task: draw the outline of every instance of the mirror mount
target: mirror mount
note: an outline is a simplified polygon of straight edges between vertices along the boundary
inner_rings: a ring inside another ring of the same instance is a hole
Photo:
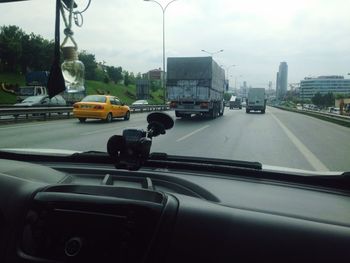
[[[115,135],[109,138],[107,145],[107,151],[110,157],[114,160],[116,169],[139,170],[149,157],[152,142],[152,138],[166,133],[166,130],[171,129],[174,125],[174,120],[167,114],[160,112],[155,112],[148,115],[147,118],[148,126],[146,131],[138,129],[127,129],[123,131],[123,135]]]

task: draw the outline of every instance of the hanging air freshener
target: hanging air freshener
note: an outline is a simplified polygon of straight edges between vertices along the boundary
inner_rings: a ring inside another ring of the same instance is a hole
[[[85,69],[84,65],[80,60],[79,62],[77,50],[72,46],[62,47],[62,52],[64,60],[64,61],[61,66],[62,73],[65,80],[65,84],[67,89],[67,92],[80,92],[85,90],[84,85],[84,73]]]
[[[76,6],[73,0],[69,1],[65,0],[61,7],[61,13],[66,27],[64,31],[65,36],[66,36],[61,46],[61,50],[63,55],[64,61],[61,66],[62,73],[65,81],[66,92],[70,93],[83,92],[85,91],[84,82],[84,75],[85,69],[84,65],[78,58],[78,47],[73,37],[72,24],[72,18],[74,14],[74,19],[77,26],[82,26],[82,20],[79,24],[78,17],[79,14],[82,19],[81,12],[73,12],[73,10]],[[68,10],[68,20],[67,20],[64,9]],[[72,45],[67,45],[68,39],[74,44]],[[85,8],[84,12],[88,8]],[[90,0],[89,2],[88,7],[90,3]]]

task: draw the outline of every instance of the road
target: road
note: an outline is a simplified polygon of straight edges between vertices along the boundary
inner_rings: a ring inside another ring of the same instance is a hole
[[[350,171],[350,129],[328,122],[300,114],[268,107],[266,114],[253,113],[247,115],[244,110],[230,110],[226,108],[224,116],[213,120],[202,119],[194,117],[190,119],[176,119],[174,128],[165,135],[154,138],[152,152],[165,152],[169,154],[221,158],[238,160],[257,161],[267,165],[271,165],[310,170],[329,171]],[[0,125],[0,148],[39,148],[62,149],[85,151],[91,150],[106,151],[106,144],[109,137],[115,134],[121,134],[124,128],[147,128],[146,117],[148,113],[138,113],[132,115],[130,121],[115,120],[111,123],[106,123],[96,120],[89,120],[83,124],[74,119],[4,125]],[[168,112],[173,116],[174,112]]]

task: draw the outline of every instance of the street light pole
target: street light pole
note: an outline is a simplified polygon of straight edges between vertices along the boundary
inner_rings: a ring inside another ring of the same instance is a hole
[[[235,67],[239,65],[231,65],[227,66],[221,65],[221,67],[224,67],[226,71],[225,70],[226,76],[226,80],[229,80],[229,70],[231,67]],[[236,86],[235,87],[236,89]]]
[[[169,5],[178,0],[173,0],[171,1],[164,7],[158,2],[154,0],[143,0],[149,2],[153,2],[159,5],[162,10],[162,15],[163,15],[162,19],[163,23],[163,69],[162,80],[162,84],[164,100],[164,104],[166,104],[166,95],[165,78],[165,12]]]

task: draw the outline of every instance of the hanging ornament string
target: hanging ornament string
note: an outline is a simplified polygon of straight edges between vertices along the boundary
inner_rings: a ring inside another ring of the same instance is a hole
[[[76,26],[80,27],[82,26],[84,21],[83,20],[83,16],[82,14],[90,7],[91,1],[92,0],[89,0],[85,8],[81,11],[73,11],[73,15],[74,21]],[[64,5],[63,6],[65,10],[66,9],[68,12],[71,10]],[[75,7],[77,6],[72,6]]]
[[[74,45],[76,51],[77,49],[78,51],[78,46],[76,42],[73,37],[72,24],[73,10],[74,4],[74,0],[70,1],[70,5],[69,8],[65,8],[67,11],[68,9],[68,21],[63,7],[65,5],[63,4],[62,4],[60,9],[63,20],[66,28],[65,27],[64,32],[65,36],[66,36],[61,45],[61,49],[64,47],[68,40],[69,38]]]

